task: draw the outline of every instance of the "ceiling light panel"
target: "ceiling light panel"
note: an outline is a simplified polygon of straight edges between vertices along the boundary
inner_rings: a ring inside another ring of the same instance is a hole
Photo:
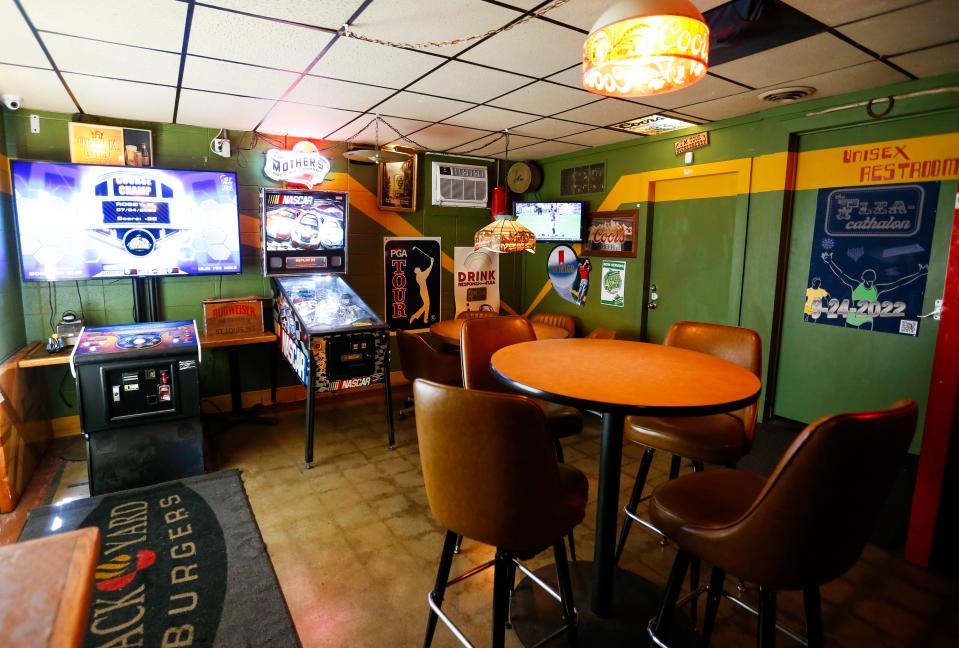
[[[474,104],[409,92],[400,92],[374,108],[380,114],[398,117],[414,118],[432,121],[439,121],[470,109]]]
[[[298,78],[298,74],[291,72],[272,70],[249,65],[215,60],[194,56],[188,56],[186,61],[182,86],[193,89],[270,99],[277,99]]]
[[[247,98],[215,93],[183,89],[181,92],[178,106],[177,123],[213,128],[225,128],[233,130],[252,130],[274,104],[274,100]]]
[[[50,64],[16,5],[12,2],[0,3],[0,41],[3,45],[0,61],[11,64],[27,65],[46,68],[50,68]]]
[[[200,6],[195,8],[189,45],[189,53],[220,59],[255,64],[298,72],[304,70],[331,39],[331,35],[320,31],[217,10]]]
[[[176,91],[174,87],[162,86],[93,77],[67,73],[63,76],[85,112],[90,114],[127,119],[171,123],[173,116],[173,109]]]
[[[179,73],[180,55],[124,45],[111,44],[76,37],[51,34],[45,34],[43,38],[48,50],[57,66],[61,71],[108,77],[136,81],[171,85],[176,86]]]
[[[945,43],[959,39],[959,3],[954,0],[934,0],[923,3],[840,27],[839,31],[881,55],[890,56]]]
[[[527,123],[533,116],[526,114],[505,110],[488,106],[478,106],[470,110],[447,120],[449,124],[495,131],[500,131],[512,124]]]
[[[479,63],[503,70],[538,77],[544,77],[566,68],[578,62],[581,58],[584,36],[579,32],[541,20],[533,20],[518,27],[498,34],[482,42],[461,55],[462,59]]]
[[[275,0],[203,0],[208,4],[253,14],[332,29],[339,29],[362,4],[362,0],[283,0],[279,2]]]
[[[263,132],[319,139],[325,138],[330,132],[335,131],[357,117],[359,113],[293,103],[279,102],[259,129]]]
[[[181,51],[188,4],[180,2],[158,2],[154,0],[87,0],[83,1],[41,0],[20,0],[36,28],[79,36],[177,52]]]
[[[338,38],[332,47],[310,72],[314,74],[399,89],[431,70],[443,62],[442,58],[418,52],[344,38]]]
[[[618,99],[607,98],[554,116],[563,119],[580,122],[596,126],[605,126],[645,116],[657,112],[657,108],[641,106],[635,103]]]
[[[363,111],[377,104],[396,91],[392,89],[307,75],[303,78],[290,94],[285,98],[288,101],[350,110]]]
[[[19,94],[22,98],[22,109],[31,109],[73,113],[78,109],[70,98],[56,74],[51,70],[45,70],[0,64],[0,88],[5,92],[13,92]]]
[[[551,83],[540,81],[514,91],[490,102],[491,105],[503,108],[537,114],[546,115],[567,110],[593,102],[597,100],[597,96],[588,92]]]
[[[481,103],[508,92],[529,83],[532,79],[501,71],[457,61],[450,61],[432,72],[424,78],[411,85],[410,90],[467,101]]]

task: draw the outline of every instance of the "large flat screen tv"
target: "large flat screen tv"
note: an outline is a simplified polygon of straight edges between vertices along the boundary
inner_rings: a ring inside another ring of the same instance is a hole
[[[554,241],[559,242],[582,241],[583,221],[585,213],[585,203],[569,201],[567,202],[514,202],[514,213],[517,221],[531,230],[535,234],[537,241]]]
[[[236,175],[231,172],[89,165],[16,160],[10,162],[22,274],[25,281],[47,281],[148,276],[169,276],[240,273],[241,265]]]

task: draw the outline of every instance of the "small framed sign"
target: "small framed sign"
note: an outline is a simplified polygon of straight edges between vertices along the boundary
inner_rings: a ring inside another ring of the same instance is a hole
[[[416,196],[418,169],[418,157],[415,151],[396,149],[401,152],[410,154],[407,160],[392,162],[382,162],[378,164],[378,209],[401,212],[411,212],[416,210],[417,204]]]
[[[615,257],[629,257],[634,258],[636,254],[636,232],[638,217],[638,210],[625,210],[623,211],[595,212],[587,216],[586,237],[583,242],[582,251],[584,255]]]

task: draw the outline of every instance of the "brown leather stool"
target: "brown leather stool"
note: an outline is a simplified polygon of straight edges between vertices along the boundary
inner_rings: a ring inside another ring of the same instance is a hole
[[[599,326],[593,329],[589,334],[585,336],[588,339],[615,339],[617,334],[615,330]]]
[[[447,530],[434,588],[427,598],[430,608],[424,646],[429,647],[440,618],[466,647],[471,645],[441,609],[446,587],[490,567],[494,567],[492,631],[492,647],[504,647],[509,605],[516,569],[531,574],[518,560],[531,558],[547,548],[553,547],[560,593],[550,593],[561,601],[564,625],[551,636],[567,630],[574,646],[576,642],[575,614],[564,537],[584,518],[588,494],[588,480],[580,470],[557,463],[542,410],[530,398],[445,386],[420,379],[414,382],[414,397],[421,462],[428,501],[434,517]],[[449,577],[457,534],[494,546],[495,559],[450,581]]]
[[[713,565],[703,629],[703,645],[708,645],[726,573],[759,585],[759,647],[774,645],[776,590],[803,590],[808,644],[812,648],[824,645],[819,587],[843,574],[856,562],[866,544],[882,506],[900,472],[916,427],[917,407],[913,401],[903,401],[888,410],[834,415],[812,423],[796,438],[767,481],[746,471],[723,469],[694,473],[660,485],[652,495],[650,513],[653,523],[680,547],[667,582],[661,612],[650,623],[650,637],[664,642],[690,558],[697,557]]]
[[[442,384],[458,386],[462,384],[462,379],[459,354],[444,353],[433,348],[426,340],[419,336],[402,330],[396,330],[396,339],[402,367],[402,372],[411,385],[418,377]],[[412,396],[407,399],[407,407],[398,411],[398,418],[402,419],[414,411]]]
[[[571,316],[563,314],[553,313],[537,313],[529,317],[530,322],[538,322],[558,327],[566,330],[570,338],[575,337],[575,321]]]
[[[464,311],[457,314],[456,319],[475,319],[496,317],[500,316],[498,312],[492,311]]]

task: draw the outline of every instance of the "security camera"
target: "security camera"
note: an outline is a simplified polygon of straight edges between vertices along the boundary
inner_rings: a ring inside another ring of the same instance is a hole
[[[8,93],[0,94],[0,100],[6,108],[12,111],[16,111],[21,107],[22,101],[21,97],[17,95]]]

